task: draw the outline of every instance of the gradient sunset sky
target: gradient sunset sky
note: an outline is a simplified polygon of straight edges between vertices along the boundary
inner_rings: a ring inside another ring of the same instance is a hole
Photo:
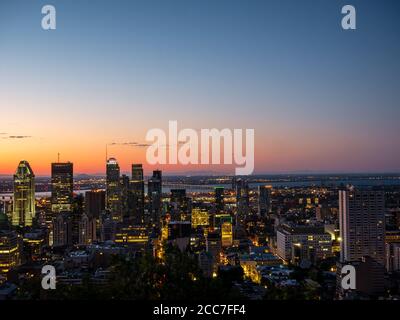
[[[396,0],[291,0],[231,0],[49,1],[0,0],[0,174],[13,174],[20,160],[28,160],[37,175],[49,175],[51,164],[61,152],[61,160],[74,162],[75,173],[105,173],[105,144],[118,143],[108,147],[109,155],[117,157],[123,171],[128,171],[130,163],[143,163],[147,172],[154,167],[146,166],[145,147],[122,145],[127,142],[144,143],[147,129],[168,127],[168,120],[177,120],[180,128],[255,128],[255,173],[316,172],[400,172],[400,2]],[[357,8],[357,31],[344,31],[341,27],[341,7],[351,3]],[[47,4],[55,5],[57,12],[57,31],[41,30],[41,7]],[[232,167],[157,166],[170,172],[217,171],[232,173]]]

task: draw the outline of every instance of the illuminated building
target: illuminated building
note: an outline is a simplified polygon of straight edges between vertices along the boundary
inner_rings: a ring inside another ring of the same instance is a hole
[[[161,227],[161,240],[164,241],[168,239],[168,226],[169,225],[165,224]]]
[[[154,170],[153,173],[152,177],[149,179],[148,184],[149,207],[150,211],[151,217],[154,223],[158,223],[161,215],[162,201],[162,174],[161,170]]]
[[[29,247],[29,251],[31,255],[32,259],[39,257],[42,252],[43,247],[46,245],[46,234],[42,231],[44,230],[35,230],[31,232],[29,232],[24,234],[23,239],[23,243],[25,247]]]
[[[261,217],[264,217],[271,212],[271,191],[272,187],[270,186],[259,186],[258,210]]]
[[[341,261],[343,262],[360,260],[362,257],[367,256],[371,257],[383,266],[385,258],[384,249],[385,226],[384,221],[385,216],[384,191],[379,188],[367,188],[359,189],[351,188],[351,189],[339,191],[339,219],[341,240]]]
[[[227,247],[232,246],[233,242],[233,233],[232,222],[226,221],[222,223],[221,228],[221,241],[222,247]]]
[[[7,215],[8,216],[11,211],[11,218],[9,217],[7,218],[10,218],[10,222],[12,220],[13,202],[13,197],[11,196],[0,196],[0,213],[3,213]]]
[[[221,237],[221,241],[222,247],[228,247],[233,245],[233,223],[231,215],[227,214],[216,214],[214,217],[214,230],[216,231],[220,231]]]
[[[216,187],[215,190],[215,200],[216,212],[218,213],[222,213],[224,210],[224,188],[222,187]]]
[[[165,251],[163,245],[163,241],[158,239],[154,239],[153,244],[153,257],[158,258],[156,259],[164,260],[165,256]]]
[[[17,226],[32,226],[33,219],[35,218],[35,176],[28,162],[26,161],[21,161],[18,166],[16,172],[14,176],[14,191],[13,204],[12,225]]]
[[[192,230],[192,232],[190,236],[190,247],[191,251],[197,254],[198,254],[206,248],[206,237],[208,232],[207,228],[202,230]]]
[[[114,242],[117,244],[121,244],[133,248],[140,250],[145,248],[149,242],[149,238],[148,231],[145,227],[141,226],[125,226],[118,228],[117,233],[116,231]]]
[[[291,261],[294,263],[298,263],[303,260],[307,260],[314,263],[319,259],[324,259],[332,256],[332,239],[329,233],[325,232],[324,227],[303,226],[281,225],[277,231],[277,252],[278,256],[287,262]]]
[[[340,231],[338,225],[334,224],[325,224],[324,226],[325,232],[329,233],[331,235],[332,241],[332,249],[333,253],[339,253],[340,251],[340,244],[341,240],[340,235]]]
[[[192,228],[196,228],[199,226],[208,226],[209,224],[209,215],[207,210],[206,209],[198,208],[194,208],[192,209],[191,220]]]
[[[134,224],[140,224],[144,223],[144,184],[143,169],[142,164],[132,164],[132,174],[131,179],[129,185],[128,200],[129,214],[131,219]]]
[[[13,268],[18,267],[21,263],[21,255],[22,249],[21,238],[16,232],[12,231],[0,231],[0,273],[6,273]]]
[[[244,253],[240,254],[239,258],[241,266],[242,265],[249,264],[253,264],[256,266],[277,266],[281,265],[282,261],[282,260],[270,252],[269,247],[261,246],[259,247],[251,246],[249,252],[250,253]]]
[[[214,225],[215,229],[220,229],[222,225],[224,222],[228,222],[232,223],[232,218],[230,214],[216,214],[214,217]]]
[[[73,190],[73,164],[69,162],[65,163],[61,163],[52,163],[51,168],[51,175],[52,191],[51,196],[52,212],[56,213],[65,212],[72,212]]]
[[[245,278],[249,279],[250,280],[255,283],[260,284],[262,276],[257,267],[258,267],[256,262],[252,260],[241,260],[240,262],[240,266],[242,267]]]
[[[115,158],[111,158],[107,160],[106,167],[106,208],[111,214],[114,220],[120,221],[122,220],[121,213],[120,175],[120,168],[116,159]]]

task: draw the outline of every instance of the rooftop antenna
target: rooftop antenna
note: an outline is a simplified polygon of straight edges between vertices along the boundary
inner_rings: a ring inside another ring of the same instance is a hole
[[[108,160],[108,146],[106,143],[106,155],[105,153],[106,157],[106,164]]]
[[[57,156],[58,154],[58,163],[60,163],[60,153],[58,152]]]

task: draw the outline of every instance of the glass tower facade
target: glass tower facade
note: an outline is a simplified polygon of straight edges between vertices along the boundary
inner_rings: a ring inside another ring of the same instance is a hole
[[[32,226],[32,223],[35,216],[35,176],[28,162],[26,161],[21,161],[18,166],[13,180],[14,190],[13,206],[12,223],[15,226]]]
[[[55,213],[64,212],[72,212],[73,190],[73,164],[69,162],[65,163],[57,163],[52,163],[51,170],[52,193],[51,196],[52,211]]]

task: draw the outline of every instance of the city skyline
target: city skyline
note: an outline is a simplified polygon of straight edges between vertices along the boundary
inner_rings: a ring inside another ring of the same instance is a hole
[[[298,176],[309,175],[324,176],[345,175],[343,176],[362,175],[396,175],[400,175],[400,170],[388,171],[358,171],[360,170],[349,171],[337,170],[339,171],[329,170],[314,171],[312,170],[293,170],[295,171],[258,172],[248,175],[248,177],[265,176]],[[184,176],[190,177],[203,176],[205,177],[210,176],[225,176],[232,177],[236,176],[233,170],[199,170],[193,169],[194,165],[188,166],[192,168],[191,170],[177,170],[177,171],[165,169],[174,166],[162,165],[147,166],[142,163],[143,167],[144,176],[150,178],[154,171],[161,170],[163,171],[165,176],[175,177]],[[74,177],[85,176],[102,177],[106,177],[107,173],[107,161],[105,163],[103,172],[76,172],[74,169]],[[13,171],[5,173],[0,173],[0,178],[12,178],[18,168],[18,162],[31,162],[23,158],[23,160],[17,161],[16,166]],[[38,178],[51,178],[51,165],[59,161],[53,161],[48,164],[49,170],[43,173],[35,174]],[[136,163],[134,161],[128,162],[125,168],[120,170],[121,175],[130,175],[131,166]],[[74,164],[74,162],[66,160],[58,163],[69,163]],[[214,165],[214,167],[227,167],[227,165]],[[114,157],[110,157],[110,159],[115,159]]]
[[[126,307],[135,314],[172,318],[225,316],[255,318],[272,307],[298,318],[302,312],[318,314],[316,306],[342,312],[335,307],[363,301],[368,305],[382,304],[382,311],[400,299],[400,0],[83,0],[0,0],[0,304],[18,311],[17,302],[32,314],[35,300],[41,310],[54,302],[58,310],[77,310],[67,304],[83,301],[91,317],[109,303],[114,316]]]
[[[209,172],[233,174],[233,166],[148,166],[145,157],[146,132],[153,128],[166,128],[169,120],[177,120],[181,128],[255,128],[255,174],[288,172],[339,173],[363,172],[368,173],[400,172],[400,133],[397,121],[400,115],[398,81],[400,47],[397,37],[400,25],[395,13],[400,5],[395,1],[353,1],[358,11],[358,29],[347,32],[340,27],[342,1],[304,1],[293,10],[293,3],[288,1],[212,2],[185,2],[176,0],[166,4],[160,0],[150,5],[143,1],[97,1],[96,6],[52,1],[57,10],[57,31],[45,32],[40,27],[42,1],[1,2],[0,7],[1,42],[0,47],[0,101],[2,120],[0,132],[0,174],[13,175],[20,160],[28,160],[37,176],[50,176],[50,163],[57,161],[57,153],[61,153],[61,161],[73,161],[75,173],[90,174],[105,173],[105,148],[108,144],[108,155],[118,159],[122,172],[128,172],[131,163],[142,163],[146,174],[158,168],[165,173]]]

